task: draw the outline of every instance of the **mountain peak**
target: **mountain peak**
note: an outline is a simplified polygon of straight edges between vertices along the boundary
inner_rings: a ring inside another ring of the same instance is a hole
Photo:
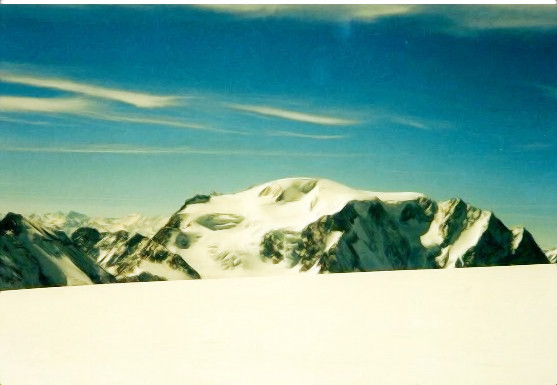
[[[20,214],[12,212],[8,212],[4,217],[2,221],[2,222],[6,220],[6,221],[10,221],[16,223],[21,223],[23,220],[23,216]]]
[[[33,227],[21,214],[14,213],[9,211],[0,222],[0,233],[3,233],[7,231],[14,231],[19,233],[23,229]]]
[[[66,217],[76,219],[86,220],[90,218],[85,214],[77,212],[72,210],[73,211],[69,211],[66,215]]]

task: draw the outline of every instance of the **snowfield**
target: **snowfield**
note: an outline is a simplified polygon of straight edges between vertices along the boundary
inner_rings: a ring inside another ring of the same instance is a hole
[[[180,385],[184,384],[223,385],[267,384],[271,385],[406,384],[433,385],[514,385],[555,384],[557,380],[557,265],[537,265],[530,266],[363,273],[231,279],[117,284],[10,291],[0,293],[0,382],[4,385]]]

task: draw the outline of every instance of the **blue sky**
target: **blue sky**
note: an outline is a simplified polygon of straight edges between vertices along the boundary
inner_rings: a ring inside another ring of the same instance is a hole
[[[2,6],[0,10],[0,212],[13,211],[25,213],[76,210],[92,215],[119,216],[132,212],[169,215],[194,193],[233,192],[270,180],[292,176],[325,177],[357,188],[381,191],[420,191],[438,200],[458,196],[476,206],[494,211],[507,225],[525,225],[544,246],[557,245],[557,54],[557,9],[552,6],[251,6]]]

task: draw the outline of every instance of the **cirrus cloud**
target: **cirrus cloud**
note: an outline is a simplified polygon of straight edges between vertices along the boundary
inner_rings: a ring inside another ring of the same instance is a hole
[[[0,96],[0,111],[9,112],[26,112],[49,113],[80,113],[88,110],[92,110],[94,106],[92,102],[86,99],[73,97],[57,98],[23,97],[17,96]]]
[[[249,149],[221,148],[198,148],[186,146],[148,146],[128,144],[113,144],[102,144],[51,146],[2,145],[0,145],[0,152],[12,152],[78,154],[110,154],[133,155],[196,155],[219,156],[245,156],[268,157],[289,157],[312,158],[357,158],[374,156],[370,153],[354,153],[308,152],[297,152]]]
[[[189,129],[194,130],[218,132],[222,133],[242,135],[246,135],[246,132],[210,127],[202,124],[183,121],[169,118],[137,116],[131,115],[126,116],[103,113],[96,113],[92,112],[83,114],[84,117],[121,123],[130,123],[148,125],[153,125]]]
[[[267,134],[270,136],[279,136],[290,137],[301,138],[321,140],[331,140],[347,138],[347,136],[343,135],[331,135],[311,134],[307,134],[295,132],[287,131],[272,131]]]
[[[286,18],[306,21],[329,22],[375,22],[385,18],[394,17],[407,17],[427,18],[425,22],[431,30],[457,35],[486,30],[539,29],[557,29],[557,10],[555,6],[550,4],[542,5],[512,5],[504,4],[474,5],[448,5],[386,4],[377,5],[373,4],[357,4],[343,5],[335,4],[319,5],[315,4],[311,5],[289,4],[285,5],[267,4],[243,4],[239,5],[225,4],[206,4],[196,6],[203,9],[230,14],[246,18],[261,18],[265,17]]]
[[[238,5],[228,4],[204,4],[196,6],[201,8],[218,12],[224,12],[252,18],[269,17],[282,17],[311,20],[330,21],[348,21],[353,20],[372,21],[383,17],[409,13],[415,8],[415,5],[338,5],[307,5],[289,4],[285,5],[271,4],[242,4]]]
[[[357,124],[357,121],[334,117],[319,115],[296,111],[283,109],[269,106],[265,106],[241,104],[227,104],[228,107],[234,110],[245,112],[258,114],[258,115],[274,117],[283,119],[315,124],[320,125],[350,125]]]
[[[24,76],[7,73],[0,73],[0,81],[8,83],[15,83],[34,87],[54,89],[72,93],[75,93],[92,97],[111,100],[133,105],[139,108],[153,108],[171,106],[177,103],[178,97],[174,96],[164,96],[113,88],[109,88],[70,80],[55,78],[47,78],[32,76]]]

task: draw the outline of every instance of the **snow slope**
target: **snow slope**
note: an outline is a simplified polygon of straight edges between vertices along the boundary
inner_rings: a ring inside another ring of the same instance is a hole
[[[554,384],[557,377],[557,330],[557,265],[539,265],[489,269],[464,269],[294,276],[270,278],[157,282],[0,292],[1,325],[0,330],[0,382],[4,385],[176,385],[191,384],[210,385],[283,384],[332,385],[402,385],[521,385]]]

